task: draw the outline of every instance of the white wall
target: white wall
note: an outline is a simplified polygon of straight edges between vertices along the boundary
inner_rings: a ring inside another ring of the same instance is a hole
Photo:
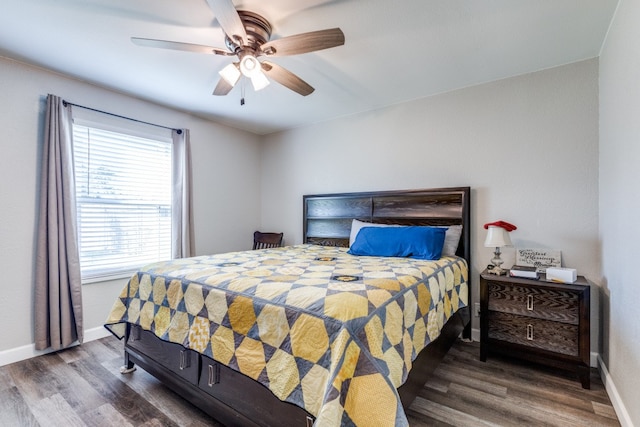
[[[478,274],[489,262],[493,251],[482,246],[486,234],[482,224],[500,219],[514,223],[519,228],[510,235],[515,246],[553,248],[562,250],[563,264],[574,268],[591,280],[599,279],[598,206],[598,60],[589,60],[548,70],[460,90],[375,111],[268,136],[263,145],[262,196],[263,200],[262,225],[271,229],[284,231],[288,243],[300,243],[302,239],[302,194],[428,188],[433,187],[470,186],[472,190],[472,247],[473,299],[478,302]],[[592,304],[593,333],[592,348],[597,351],[598,309]],[[513,263],[514,251],[507,253],[506,267]],[[474,319],[474,328],[478,328],[478,319]],[[593,298],[597,302],[597,286]]]
[[[52,93],[74,103],[165,126],[190,128],[191,134],[193,165],[194,209],[197,254],[203,254],[251,248],[252,233],[260,224],[260,159],[259,138],[255,135],[220,125],[39,69],[0,57],[0,92],[3,96],[0,111],[0,201],[0,326],[0,356],[8,350],[33,347],[33,282],[36,221],[45,100],[47,94]],[[84,320],[85,329],[99,328],[103,323],[114,300],[127,281],[123,280],[83,286]]]
[[[640,287],[636,263],[640,257],[640,227],[638,223],[640,216],[640,197],[638,187],[640,180],[640,88],[638,80],[640,73],[640,53],[637,42],[640,38],[640,3],[636,1],[622,0],[619,5],[602,52],[600,66],[600,235],[602,242],[602,272],[604,288],[603,311],[603,358],[616,389],[607,388],[611,394],[618,394],[628,412],[625,425],[640,425],[640,389],[637,384],[640,377],[640,324],[637,305],[640,300]]]
[[[491,250],[483,248],[483,223],[504,218],[520,227],[511,234],[515,246],[561,248],[564,265],[573,267],[603,289],[602,314],[602,357],[615,384],[612,399],[627,403],[622,422],[626,425],[640,425],[640,395],[634,380],[640,369],[640,325],[628,301],[640,301],[640,289],[634,277],[634,263],[638,255],[640,199],[633,184],[640,178],[636,162],[639,156],[640,114],[640,55],[630,40],[639,40],[640,5],[622,0],[600,61],[591,60],[452,92],[380,110],[276,134],[262,138],[210,122],[0,57],[1,128],[0,185],[0,293],[0,353],[33,345],[33,260],[45,94],[54,93],[72,102],[163,125],[191,128],[194,174],[196,245],[198,254],[250,248],[250,231],[259,228],[285,231],[286,244],[302,242],[302,194],[469,185],[472,189],[472,240],[474,300],[478,301],[478,275],[491,257]],[[124,280],[84,286],[85,329],[99,328]],[[592,350],[598,352],[599,332],[598,288],[592,290]],[[598,65],[600,76],[600,119],[598,115]],[[508,266],[514,254],[506,253]],[[598,144],[598,119],[600,123],[600,148]]]

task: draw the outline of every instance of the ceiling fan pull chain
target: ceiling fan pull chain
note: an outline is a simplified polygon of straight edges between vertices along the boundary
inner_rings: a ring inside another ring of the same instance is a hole
[[[244,99],[245,91],[245,84],[244,79],[241,83],[241,94],[240,105],[243,106],[244,106],[245,102],[245,97]]]

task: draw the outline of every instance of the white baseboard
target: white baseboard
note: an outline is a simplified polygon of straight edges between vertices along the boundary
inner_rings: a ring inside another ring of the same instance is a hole
[[[595,368],[599,367],[598,366],[599,353],[595,352],[591,352],[590,355],[590,367]]]
[[[35,350],[35,344],[31,344],[15,348],[2,351],[0,351],[0,366],[2,366],[28,359],[41,355],[47,354],[52,352],[52,350]],[[84,331],[84,342],[87,342],[99,339],[110,335],[110,331],[101,326]],[[77,343],[73,345],[78,345]]]
[[[622,427],[634,427],[634,425],[623,402],[618,393],[614,383],[599,353],[595,352],[590,352],[590,363],[591,367],[599,368],[600,375],[605,388],[614,408],[617,416]],[[480,329],[472,329],[472,341],[480,341]]]
[[[84,336],[84,342],[88,342],[103,338],[112,335],[104,326],[100,326],[92,329],[86,330],[85,329]]]
[[[622,400],[603,360],[598,355],[598,366],[601,378],[603,382],[608,395],[611,401],[619,421],[622,427],[634,427],[634,425],[623,401]]]
[[[471,332],[471,337],[472,341],[475,341],[480,342],[480,329],[472,329]]]

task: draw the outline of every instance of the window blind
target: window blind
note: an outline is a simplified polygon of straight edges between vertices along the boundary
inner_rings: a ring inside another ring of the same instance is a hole
[[[138,135],[123,133],[74,122],[73,135],[80,259],[83,282],[127,276],[145,264],[171,258],[171,140],[143,137]]]

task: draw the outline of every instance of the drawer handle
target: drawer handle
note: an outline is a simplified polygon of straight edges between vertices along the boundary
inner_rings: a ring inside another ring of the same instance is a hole
[[[180,364],[179,368],[180,370],[184,370],[186,368],[190,367],[190,357],[188,352],[181,349],[180,354]]]
[[[527,295],[527,310],[529,311],[533,311],[534,309],[534,299],[533,295]]]
[[[527,340],[533,341],[534,339],[534,328],[532,324],[528,324],[527,327],[527,337],[526,335]]]
[[[208,365],[208,386],[211,387],[215,384],[218,384],[220,381],[220,370],[219,365],[215,364],[217,365]]]

